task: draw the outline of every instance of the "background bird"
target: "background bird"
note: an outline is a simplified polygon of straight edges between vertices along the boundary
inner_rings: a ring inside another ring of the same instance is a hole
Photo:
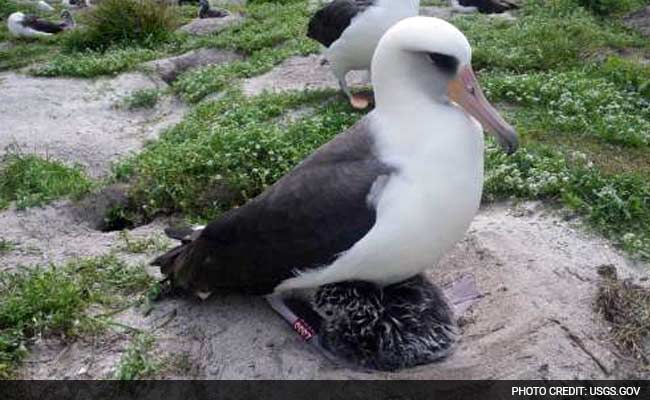
[[[221,18],[227,16],[228,14],[227,10],[217,9],[212,9],[209,4],[208,0],[199,0],[199,6],[198,17],[202,19],[211,18]]]
[[[340,87],[355,108],[364,108],[368,106],[369,99],[360,95],[353,95],[346,83],[346,74],[352,70],[369,70],[373,54],[378,42],[387,29],[400,20],[417,15],[419,11],[420,0],[334,0],[316,12],[309,22],[307,36],[319,42],[326,47],[325,56]]]
[[[7,21],[7,25],[9,30],[14,36],[26,38],[49,36],[53,35],[74,27],[75,23],[73,18],[69,11],[65,10],[61,13],[62,22],[51,22],[32,14],[25,14],[21,12],[16,12],[10,15]]]

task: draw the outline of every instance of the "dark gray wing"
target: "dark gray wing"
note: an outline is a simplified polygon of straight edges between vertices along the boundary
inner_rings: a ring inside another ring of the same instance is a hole
[[[493,13],[502,13],[506,11],[519,8],[516,2],[511,0],[459,0],[459,4],[463,6],[473,7],[477,7],[479,12],[488,14]]]
[[[359,13],[363,11],[374,3],[374,0],[334,0],[316,12],[309,22],[307,36],[315,40],[328,47],[341,36],[343,32],[349,25],[352,19]]]
[[[38,16],[29,14],[25,16],[22,22],[22,26],[28,27],[41,32],[52,33],[52,34],[61,32],[64,29],[65,25],[64,23],[55,23],[41,19]]]
[[[376,216],[374,206],[368,202],[368,194],[378,177],[391,174],[392,169],[374,157],[373,144],[365,119],[326,144],[259,196],[241,207],[231,210],[207,226],[198,238],[167,253],[153,262],[178,285],[196,291],[206,291],[222,288],[241,290],[254,293],[268,293],[283,280],[293,276],[295,269],[307,269],[326,265],[332,262],[338,254],[350,248],[374,226]]]

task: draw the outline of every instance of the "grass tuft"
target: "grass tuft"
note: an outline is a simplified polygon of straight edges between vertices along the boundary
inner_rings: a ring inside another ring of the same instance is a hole
[[[625,280],[619,280],[616,275],[616,269],[610,265],[604,265],[599,268],[599,272],[603,276],[596,299],[596,309],[612,326],[612,333],[614,341],[622,348],[630,352],[646,365],[650,365],[650,347],[647,342],[650,335],[650,290]]]
[[[16,153],[10,153],[4,157],[0,170],[0,205],[7,206],[10,202],[14,202],[18,208],[23,208],[43,205],[53,200],[64,197],[78,197],[86,193],[93,187],[93,183],[79,166],[70,167],[58,161],[44,159],[34,155],[24,155]]]
[[[140,89],[133,91],[128,97],[124,98],[122,102],[125,107],[130,110],[145,109],[153,108],[157,103],[159,99],[160,94],[159,90],[155,89]]]
[[[125,297],[146,291],[154,282],[146,273],[143,266],[129,266],[114,256],[103,256],[73,261],[58,267],[23,269],[16,272],[0,272],[0,378],[11,377],[15,367],[27,353],[27,347],[33,338],[45,336],[57,336],[63,338],[73,338],[83,333],[101,328],[106,321],[87,314],[88,307],[95,305],[112,308],[123,306],[125,302]]]
[[[154,346],[154,339],[150,334],[142,333],[135,336],[133,340],[120,360],[117,370],[114,375],[114,378],[120,380],[134,380],[149,377],[160,369],[161,364],[152,354]]]
[[[11,252],[16,248],[16,244],[12,241],[4,238],[0,238],[0,256]]]
[[[85,23],[83,28],[77,29],[66,36],[62,46],[68,51],[84,51],[89,50],[102,51],[114,46],[135,46],[150,47],[169,40],[177,24],[177,10],[165,2],[150,0],[104,0],[91,9],[85,17]]]
[[[139,212],[151,217],[158,213],[179,211],[198,217],[208,218],[259,194],[263,189],[274,182],[316,148],[355,122],[361,115],[350,110],[346,102],[332,102],[332,91],[308,93],[268,94],[251,99],[232,94],[223,100],[198,105],[181,124],[164,134],[162,138],[137,156],[120,164],[117,169],[123,179],[132,179],[132,203],[143,205]],[[315,106],[314,114],[301,117],[287,126],[281,120],[282,116],[297,108]]]

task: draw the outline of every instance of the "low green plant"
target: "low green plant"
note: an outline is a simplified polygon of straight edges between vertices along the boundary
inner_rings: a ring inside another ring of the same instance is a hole
[[[53,200],[64,197],[71,197],[76,198],[86,193],[93,187],[93,183],[80,166],[68,166],[58,161],[41,158],[35,155],[25,155],[17,153],[8,153],[4,158],[0,167],[0,204],[14,202],[18,208],[23,208],[43,205]]]
[[[599,75],[580,70],[572,71],[562,72],[539,72],[516,74],[499,71],[492,74],[484,74],[483,83],[491,99],[518,105],[522,107],[518,113],[519,125],[526,129],[542,132],[546,135],[569,135],[575,137],[597,138],[605,142],[625,146],[638,147],[650,145],[650,110],[647,99],[637,92],[622,89],[620,86]]]
[[[79,53],[61,54],[54,56],[52,60],[44,65],[40,65],[32,69],[31,73],[37,76],[51,77],[58,76],[64,76],[86,78],[95,77],[101,75],[113,75],[134,68],[143,62],[155,59],[161,56],[163,53],[157,50],[133,47],[128,47],[124,48],[114,48],[103,52],[93,51],[88,51]]]
[[[151,217],[158,213],[179,211],[197,217],[207,218],[257,195],[266,187],[274,182],[313,150],[356,121],[361,115],[351,111],[345,101],[331,101],[332,91],[299,93],[266,94],[250,99],[231,92],[223,100],[201,104],[194,108],[181,124],[164,134],[159,141],[146,148],[142,153],[122,163],[118,168],[129,173],[122,177],[132,182],[131,196],[134,204],[141,205],[139,212]],[[298,108],[315,106],[315,112],[300,118],[287,125],[279,117]]]
[[[132,380],[145,378],[150,376],[160,369],[161,364],[152,354],[155,342],[152,335],[144,333],[140,333],[135,336],[133,340],[127,348],[120,360],[114,378],[120,380]]]
[[[583,66],[586,58],[604,49],[619,49],[642,48],[647,46],[647,41],[640,36],[631,34],[617,21],[602,21],[576,4],[573,0],[555,0],[551,2],[542,0],[530,0],[515,21],[493,18],[482,15],[455,17],[452,22],[465,33],[473,47],[473,63],[475,68],[502,69],[518,72],[526,72],[563,69]]]
[[[578,0],[578,4],[593,12],[598,15],[605,16],[624,12],[643,5],[645,1],[641,0]]]
[[[160,91],[156,89],[140,89],[133,91],[128,97],[124,98],[122,102],[125,107],[130,110],[153,108],[157,104],[160,95]]]
[[[0,238],[0,256],[11,252],[15,249],[16,245],[13,241],[4,238]]]
[[[215,47],[229,49],[248,56],[245,60],[225,64],[204,67],[181,75],[174,85],[174,90],[186,101],[197,102],[209,94],[228,88],[238,79],[258,75],[269,70],[289,57],[296,55],[304,55],[316,52],[319,48],[318,43],[306,37],[306,29],[310,13],[305,2],[289,2],[285,5],[266,3],[250,5],[247,9],[247,14],[245,22],[222,32],[217,35],[191,40],[189,44],[192,47]]]
[[[624,90],[635,91],[650,101],[650,66],[642,64],[637,61],[616,56],[610,56],[601,64],[596,65],[592,73],[601,75],[619,86]]]
[[[19,9],[18,8],[15,2],[11,0],[0,0],[0,16],[3,20],[4,19],[14,12],[15,12]]]
[[[73,338],[85,332],[91,332],[101,328],[108,322],[101,317],[89,315],[88,310],[93,305],[112,308],[125,306],[126,297],[145,292],[153,283],[152,278],[148,276],[143,266],[130,266],[114,256],[109,255],[71,261],[63,266],[37,267],[10,272],[0,272],[0,378],[11,377],[15,367],[27,353],[28,345],[33,338],[45,336],[56,336],[62,338]]]

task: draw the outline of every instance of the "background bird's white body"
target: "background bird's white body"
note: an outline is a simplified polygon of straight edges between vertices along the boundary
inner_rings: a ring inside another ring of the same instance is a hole
[[[33,37],[38,37],[51,36],[52,34],[46,32],[42,32],[23,25],[22,23],[25,17],[25,15],[21,12],[16,12],[11,14],[7,20],[8,29],[13,36],[20,37],[28,38]]]
[[[377,0],[376,4],[369,7],[364,11],[353,18],[349,26],[335,42],[326,50],[325,55],[331,64],[332,69],[337,78],[342,79],[348,71],[368,69],[371,63],[372,57],[379,40],[388,29],[400,20],[417,15],[419,11],[419,0]]]
[[[47,11],[49,12],[54,11],[54,8],[48,3],[42,0],[40,0],[39,2],[38,0],[37,7],[38,9],[43,11]]]

